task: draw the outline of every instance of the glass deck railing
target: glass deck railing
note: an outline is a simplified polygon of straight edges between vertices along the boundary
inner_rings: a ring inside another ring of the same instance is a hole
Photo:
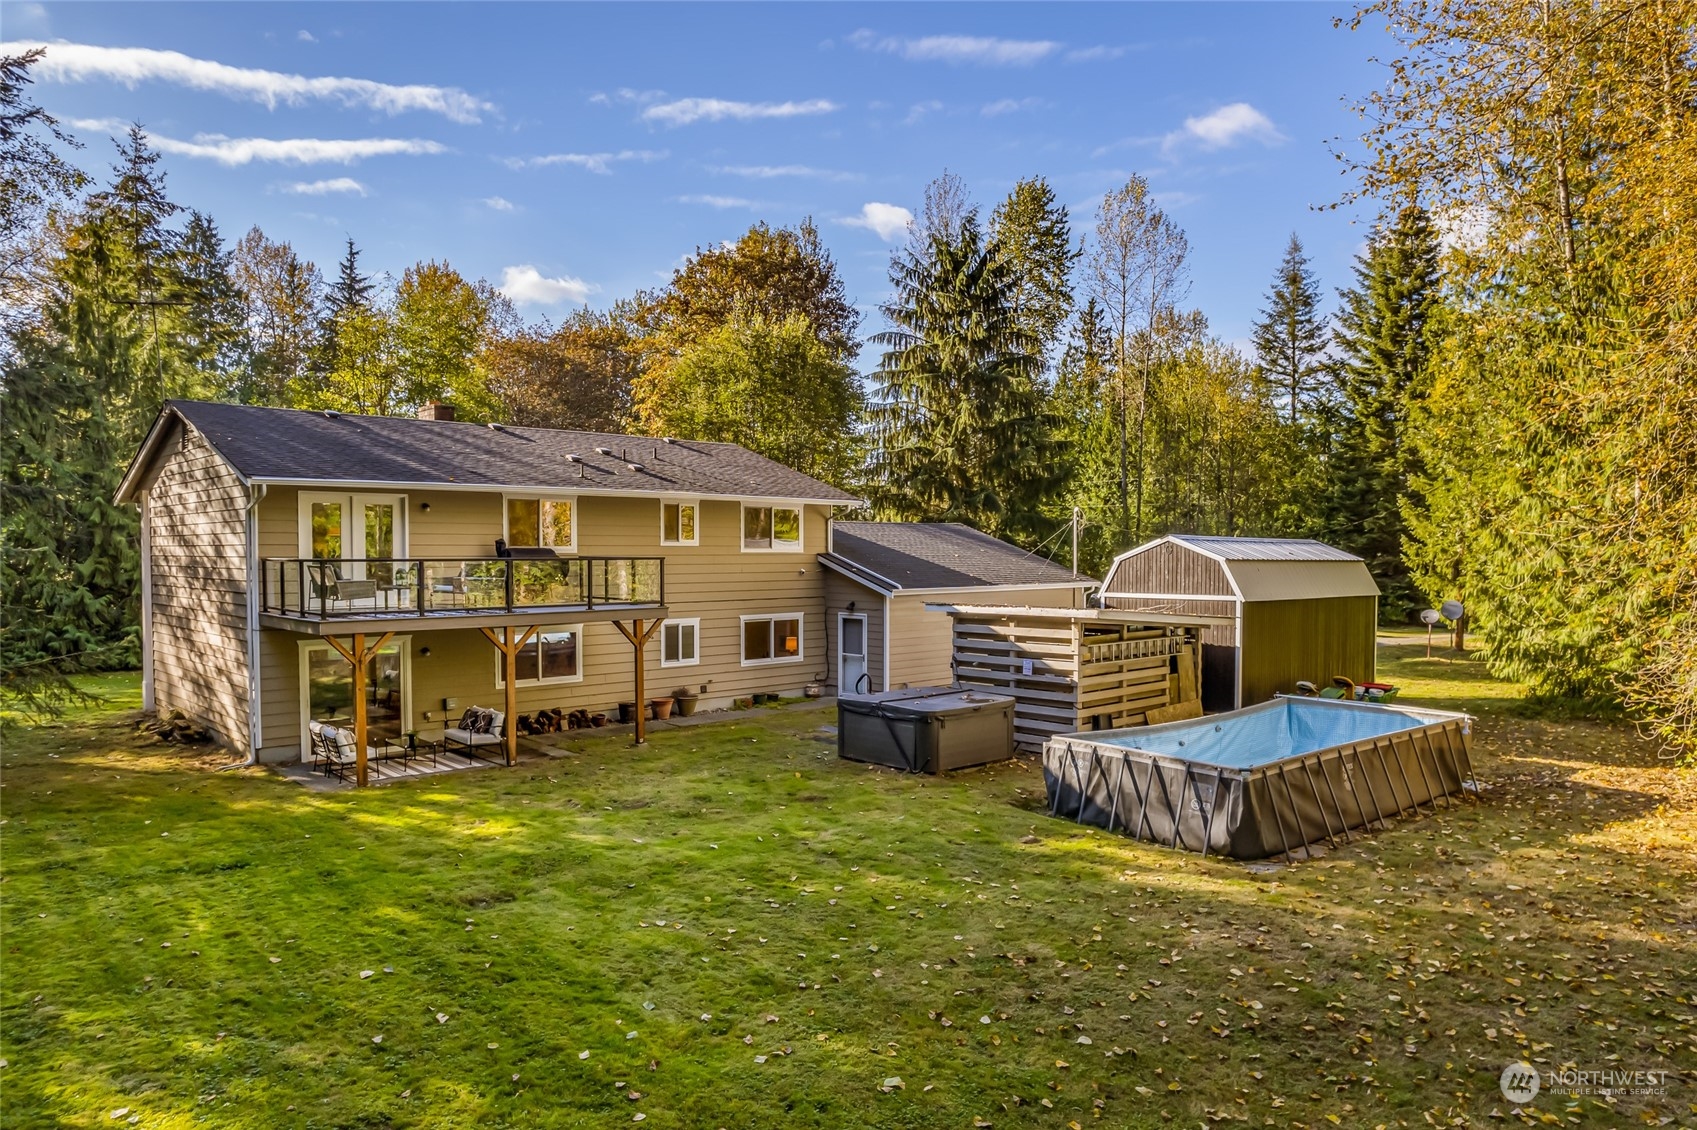
[[[664,558],[571,556],[539,558],[523,557],[335,559],[268,558],[262,562],[262,610],[272,614],[313,619],[398,614],[423,615],[512,612],[536,609],[594,609],[602,607],[664,604]]]

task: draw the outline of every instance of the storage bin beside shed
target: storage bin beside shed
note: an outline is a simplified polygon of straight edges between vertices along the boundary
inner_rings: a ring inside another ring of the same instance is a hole
[[[921,687],[861,696],[843,696],[838,699],[838,741],[840,757],[915,772],[940,773],[1012,758],[1014,735],[1014,701],[1011,697],[949,687]]]

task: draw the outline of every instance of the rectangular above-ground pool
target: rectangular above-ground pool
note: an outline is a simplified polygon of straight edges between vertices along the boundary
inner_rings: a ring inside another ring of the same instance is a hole
[[[1454,801],[1474,778],[1470,758],[1471,720],[1469,715],[1395,705],[1376,705],[1328,699],[1283,697],[1241,710],[1163,725],[1057,736],[1046,743],[1043,758],[1051,814],[1175,847],[1245,859],[1287,855],[1323,838],[1331,842],[1405,812]]]

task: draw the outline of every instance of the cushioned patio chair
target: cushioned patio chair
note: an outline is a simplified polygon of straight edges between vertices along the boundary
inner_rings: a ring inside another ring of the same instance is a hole
[[[316,561],[307,566],[312,588],[311,599],[315,602],[322,600],[334,608],[338,603],[344,609],[353,607],[357,602],[375,602],[377,594],[377,581],[368,579],[346,579],[341,577],[339,567],[332,561]]]
[[[453,752],[457,747],[469,757],[481,756],[479,751],[494,751],[498,753],[502,744],[504,715],[501,711],[473,706],[465,711],[457,726],[445,730],[443,741],[444,752]]]

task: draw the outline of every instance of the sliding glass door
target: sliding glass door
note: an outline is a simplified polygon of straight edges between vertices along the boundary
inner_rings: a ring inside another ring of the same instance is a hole
[[[354,725],[353,673],[345,657],[325,643],[308,643],[301,646],[301,723],[303,760],[311,760],[307,722],[311,721],[340,728]],[[369,745],[381,745],[385,740],[394,743],[411,727],[410,651],[407,639],[393,640],[368,661],[365,692]]]

